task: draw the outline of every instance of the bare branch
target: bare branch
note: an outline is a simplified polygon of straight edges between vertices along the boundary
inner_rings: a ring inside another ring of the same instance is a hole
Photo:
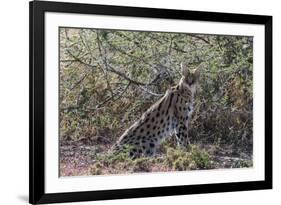
[[[206,43],[207,44],[212,45],[210,42],[203,37],[202,37],[199,35],[194,34],[190,34],[188,35],[194,38],[196,38]]]
[[[116,100],[120,98],[127,90],[130,85],[130,81],[126,86],[121,93],[116,93],[112,95],[112,96],[108,98],[104,101],[102,102],[97,105],[96,105],[95,109],[101,108],[101,106],[102,106],[108,102],[112,100],[115,98],[115,99]],[[116,97],[117,97],[116,99],[115,97]]]
[[[133,84],[134,84],[140,87],[141,89],[149,94],[156,96],[163,96],[163,94],[161,94],[155,93],[147,88],[147,86],[156,85],[154,82],[160,77],[158,76],[149,83],[145,83],[132,79],[126,75],[126,74],[119,71],[110,65],[108,63],[107,66],[108,71],[112,72],[112,73],[116,74],[126,80]],[[66,51],[76,60],[80,63],[86,65],[88,67],[92,68],[96,68],[99,66],[89,64],[85,62],[71,53],[69,50]],[[111,97],[114,97],[113,93]]]
[[[85,73],[87,74],[84,74],[82,78],[75,83],[70,89],[70,91],[77,87],[89,74],[90,73]]]
[[[149,85],[154,85],[151,83],[143,83],[132,79],[127,76],[125,76],[127,75],[123,73],[119,71],[118,71],[114,68],[112,66],[108,65],[109,71],[114,73],[120,76],[126,80],[130,81],[130,82],[135,84],[138,85],[148,86]],[[68,50],[67,51],[71,57],[72,57],[77,61],[82,64],[90,68],[96,68],[99,66],[95,65],[89,64],[85,62],[79,58],[77,57]]]
[[[147,93],[151,94],[149,95],[153,95],[159,97],[161,97],[165,95],[161,93],[157,93],[153,92],[142,86],[139,86],[141,89]]]
[[[148,83],[143,83],[132,79],[127,76],[125,76],[127,75],[117,70],[110,65],[108,65],[109,69],[109,71],[110,71],[118,75],[132,83],[138,85],[147,86],[152,85],[154,84]]]
[[[113,96],[113,92],[111,87],[110,84],[108,77],[108,72],[107,74],[108,69],[108,65],[106,55],[106,51],[107,50],[103,49],[104,51],[104,55],[103,55],[101,47],[101,43],[102,44],[99,37],[99,32],[96,32],[97,38],[97,42],[98,46],[99,54],[101,58],[102,59],[105,66],[106,70],[104,70],[104,75],[106,80],[107,86],[108,87],[111,94],[111,96]]]

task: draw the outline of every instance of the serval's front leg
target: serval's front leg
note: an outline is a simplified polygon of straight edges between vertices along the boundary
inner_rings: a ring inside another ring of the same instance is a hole
[[[188,117],[184,111],[182,111],[182,110],[179,105],[178,105],[175,110],[175,117],[177,121],[175,132],[176,134],[176,138],[178,146],[182,147],[183,148],[187,148],[190,143],[188,136],[188,124],[189,120]]]
[[[181,147],[182,148],[187,148],[190,143],[188,136],[188,130],[187,126],[183,123],[178,123],[176,130],[176,135],[177,145]]]

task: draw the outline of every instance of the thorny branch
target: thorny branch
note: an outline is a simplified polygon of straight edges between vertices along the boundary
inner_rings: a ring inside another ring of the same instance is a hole
[[[147,86],[157,85],[156,84],[152,82],[154,82],[156,81],[158,76],[150,82],[149,83],[145,83],[132,79],[126,75],[126,74],[119,71],[111,65],[107,64],[108,70],[109,71],[123,78],[131,83],[138,85]],[[68,53],[73,59],[70,60],[74,60],[86,66],[87,67],[91,68],[95,68],[99,67],[97,65],[93,65],[85,62],[81,59],[73,54],[68,50],[67,51]]]

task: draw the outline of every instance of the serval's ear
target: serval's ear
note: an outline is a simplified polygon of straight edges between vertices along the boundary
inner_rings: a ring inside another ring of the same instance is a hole
[[[196,68],[191,71],[191,72],[196,80],[197,79],[200,77],[200,71],[199,67]]]
[[[186,63],[185,65],[182,61],[181,66],[181,72],[182,76],[187,77],[190,73],[190,71],[186,65]]]

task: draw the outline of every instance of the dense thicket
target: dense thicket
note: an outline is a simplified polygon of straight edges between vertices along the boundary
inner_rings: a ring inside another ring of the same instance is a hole
[[[251,155],[252,151],[253,65],[253,37],[170,33],[121,31],[109,30],[60,28],[59,40],[60,44],[60,135],[61,143],[71,140],[89,139],[89,142],[96,144],[112,144],[129,125],[133,123],[136,119],[160,97],[164,94],[166,89],[176,84],[180,77],[180,63],[184,62],[191,68],[200,67],[200,80],[198,92],[196,96],[196,105],[189,133],[193,143],[226,145],[239,154],[242,152]]]

